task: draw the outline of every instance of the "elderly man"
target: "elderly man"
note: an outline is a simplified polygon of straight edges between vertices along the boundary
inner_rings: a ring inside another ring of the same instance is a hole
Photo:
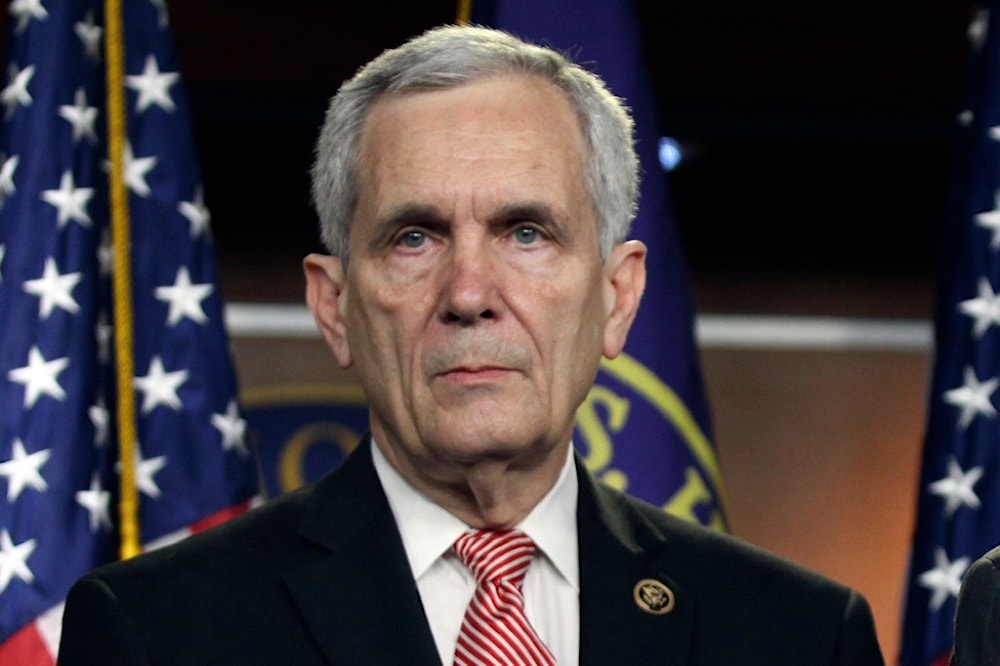
[[[637,195],[637,167],[628,112],[596,77],[550,50],[526,44],[499,31],[443,26],[379,56],[341,87],[331,103],[317,148],[313,191],[329,255],[306,257],[307,301],[338,365],[354,369],[370,403],[370,432],[344,464],[318,483],[177,545],[99,570],[78,582],[66,602],[60,664],[700,664],[881,665],[868,603],[853,591],[734,539],[685,523],[598,483],[571,452],[574,415],[595,379],[600,359],[621,353],[645,285],[645,246],[627,237]]]

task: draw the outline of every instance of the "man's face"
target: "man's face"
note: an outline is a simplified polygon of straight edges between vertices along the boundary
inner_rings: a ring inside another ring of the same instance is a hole
[[[595,218],[583,183],[584,140],[577,118],[563,95],[548,83],[529,77],[504,77],[445,90],[405,94],[380,101],[372,108],[363,134],[359,200],[350,235],[350,260],[345,274],[336,259],[326,258],[326,275],[315,269],[309,279],[331,279],[335,287],[336,322],[325,332],[341,365],[354,367],[369,399],[373,436],[404,476],[425,475],[448,480],[450,471],[487,459],[510,462],[527,470],[563,456],[571,436],[575,410],[591,387],[602,354],[616,355],[624,342],[613,272],[625,261],[641,270],[642,252],[617,250],[605,266],[599,257]]]

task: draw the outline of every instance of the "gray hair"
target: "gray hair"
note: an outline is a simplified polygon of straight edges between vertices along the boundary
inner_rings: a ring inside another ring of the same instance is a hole
[[[361,136],[369,109],[384,95],[449,88],[496,76],[524,74],[542,77],[563,91],[578,116],[589,150],[585,167],[585,185],[597,220],[600,255],[603,261],[614,246],[626,238],[636,210],[639,178],[631,115],[621,100],[613,96],[600,78],[551,49],[526,43],[507,33],[489,28],[466,26],[445,26],[431,29],[399,47],[383,52],[342,85],[330,103],[316,147],[316,158],[312,171],[312,196],[320,221],[321,238],[329,252],[347,262],[349,228],[359,197],[359,168]]]

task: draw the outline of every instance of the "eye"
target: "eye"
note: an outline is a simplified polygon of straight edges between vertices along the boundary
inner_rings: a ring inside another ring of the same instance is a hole
[[[428,238],[426,233],[418,230],[408,230],[401,235],[398,242],[401,245],[407,248],[414,249],[418,248],[425,244]]]
[[[542,238],[540,230],[532,226],[519,226],[514,232],[513,236],[516,241],[521,244],[531,244],[536,243]]]

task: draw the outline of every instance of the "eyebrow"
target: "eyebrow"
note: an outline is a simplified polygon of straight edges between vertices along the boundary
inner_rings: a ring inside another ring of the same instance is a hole
[[[386,244],[389,240],[399,229],[411,225],[416,225],[433,229],[443,227],[446,223],[446,218],[437,207],[432,205],[412,203],[406,203],[390,210],[386,215],[375,219],[372,228],[372,234],[368,243],[370,248],[376,248]]]
[[[558,224],[558,217],[550,205],[539,201],[528,201],[505,204],[492,211],[490,217],[493,220],[510,221],[523,219],[534,220],[549,226]]]

